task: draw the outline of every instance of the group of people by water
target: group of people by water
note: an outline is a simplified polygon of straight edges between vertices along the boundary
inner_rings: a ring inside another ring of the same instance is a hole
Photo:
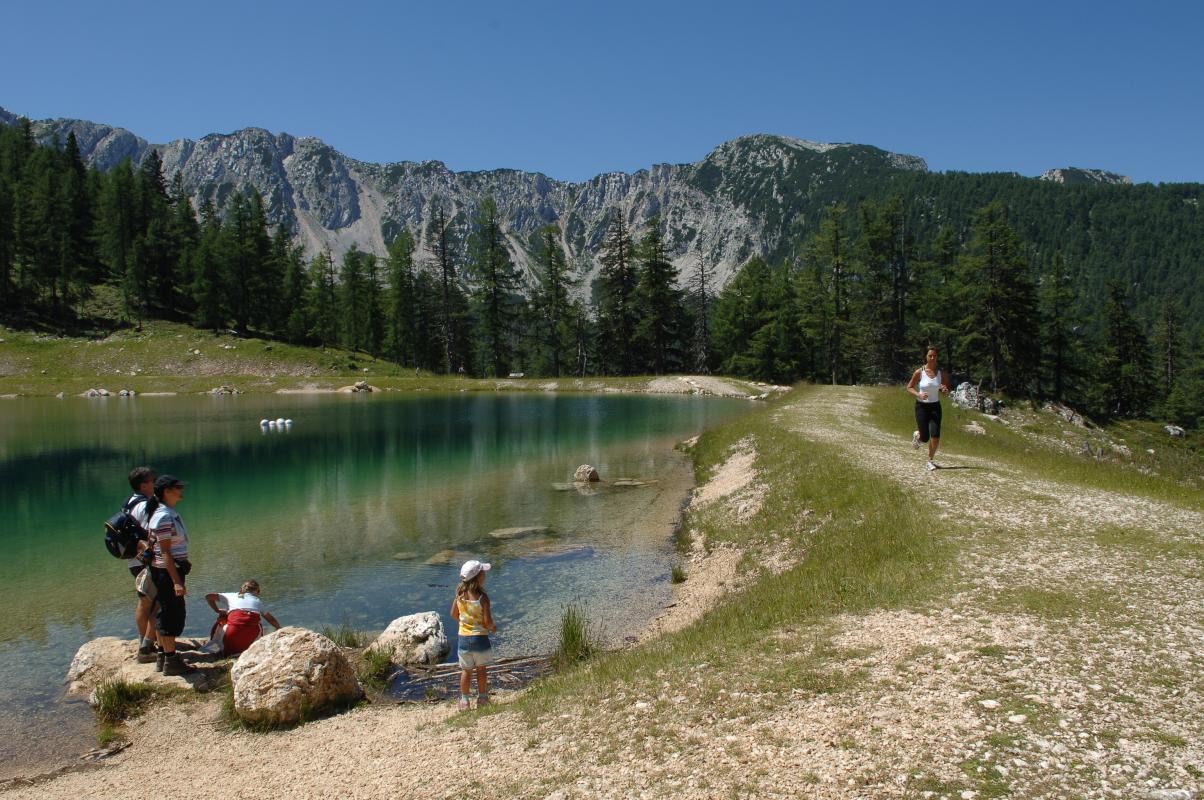
[[[184,661],[177,649],[177,640],[184,630],[187,616],[186,579],[192,568],[189,552],[189,533],[177,508],[183,497],[186,483],[172,475],[157,475],[150,467],[137,467],[129,473],[129,483],[133,493],[123,505],[123,509],[137,520],[147,534],[139,542],[136,555],[128,560],[136,595],[135,622],[140,639],[136,658],[141,663],[156,663],[156,670],[168,675],[185,675],[196,668]],[[216,651],[228,656],[242,653],[260,634],[263,619],[279,629],[280,625],[260,599],[261,588],[256,580],[243,582],[238,592],[206,594],[205,599],[219,616],[210,635]]]
[[[168,675],[185,675],[195,670],[177,651],[177,641],[186,624],[187,577],[192,568],[189,552],[189,533],[177,508],[187,484],[173,475],[157,475],[153,469],[143,466],[131,470],[128,480],[133,493],[122,506],[143,527],[146,536],[139,541],[137,554],[128,560],[136,594],[135,622],[140,639],[136,657],[139,663],[156,663],[156,670]],[[496,632],[491,603],[484,587],[491,564],[471,559],[462,565],[449,616],[459,623],[457,654],[461,672],[459,710],[468,710],[471,701],[472,677],[476,678],[478,707],[489,704],[487,669],[495,660],[489,634]],[[282,626],[263,604],[260,584],[255,579],[243,582],[238,592],[205,594],[205,600],[217,615],[206,652],[231,657],[242,653],[261,635],[263,620],[278,629]]]

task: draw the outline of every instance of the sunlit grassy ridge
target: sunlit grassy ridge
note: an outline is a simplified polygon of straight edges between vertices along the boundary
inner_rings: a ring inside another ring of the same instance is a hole
[[[977,412],[960,409],[944,401],[942,451],[948,457],[963,455],[988,459],[1021,468],[1036,477],[1046,475],[1063,482],[1119,493],[1135,493],[1197,509],[1204,508],[1204,447],[1199,433],[1189,433],[1183,440],[1170,437],[1154,422],[1122,422],[1103,429],[1078,427],[1066,423],[1052,413],[1020,408],[1005,413],[1008,424],[991,420]],[[896,388],[866,389],[874,394],[869,415],[871,423],[906,440],[915,428],[913,401]],[[984,428],[984,435],[969,434],[964,426],[975,420]],[[1090,444],[1101,457],[1079,455],[1083,443]],[[1112,445],[1124,446],[1130,453],[1113,449]]]

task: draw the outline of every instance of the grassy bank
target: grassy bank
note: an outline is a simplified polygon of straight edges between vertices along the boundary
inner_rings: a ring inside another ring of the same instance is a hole
[[[857,679],[854,654],[833,651],[827,639],[827,623],[838,613],[927,604],[933,600],[952,555],[952,544],[924,532],[931,513],[920,502],[880,479],[850,466],[830,449],[781,434],[777,408],[808,399],[805,387],[775,402],[764,412],[745,416],[702,437],[695,450],[699,482],[705,481],[740,441],[755,443],[758,479],[767,489],[760,512],[741,524],[721,504],[690,512],[684,526],[713,546],[729,542],[742,548],[748,587],[692,627],[645,647],[608,656],[542,683],[522,703],[533,720],[564,703],[589,706],[623,698],[644,697],[657,704],[673,703],[672,696],[689,683],[692,701],[679,713],[702,719],[711,701],[723,699],[729,715],[742,703],[772,704],[781,691],[832,692]],[[762,566],[773,554],[805,560],[777,575]],[[659,738],[656,747],[670,747],[664,731],[650,730],[643,735]],[[688,578],[682,590],[691,591]]]
[[[125,328],[97,340],[0,329],[0,395],[40,396],[77,395],[93,387],[111,391],[202,393],[223,385],[245,392],[272,392],[282,390],[333,391],[364,379],[380,389],[403,391],[540,391],[554,388],[561,391],[646,391],[649,377],[478,379],[418,372],[365,354],[332,348],[296,346],[267,340],[201,331],[186,325],[158,321],[146,323],[141,331]],[[760,394],[764,388],[736,379],[724,379],[727,383],[750,394]]]

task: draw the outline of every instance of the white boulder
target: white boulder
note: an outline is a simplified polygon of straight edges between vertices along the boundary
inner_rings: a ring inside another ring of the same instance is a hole
[[[305,629],[289,626],[256,640],[239,658],[231,669],[235,713],[247,722],[286,725],[298,723],[306,713],[319,712],[357,700],[363,696],[363,690],[352,666],[339,647],[327,637]]]
[[[597,482],[601,479],[598,472],[592,465],[584,464],[578,467],[574,473],[574,481],[580,483]]]
[[[390,653],[392,662],[396,664],[439,664],[450,651],[450,646],[439,615],[435,612],[429,611],[400,617],[392,621],[385,631],[370,645],[369,649],[381,649]]]

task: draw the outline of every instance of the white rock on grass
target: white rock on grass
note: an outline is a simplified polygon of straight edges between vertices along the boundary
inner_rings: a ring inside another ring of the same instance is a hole
[[[999,708],[1000,704],[997,700],[990,699],[979,701],[979,702],[982,707],[989,710],[993,710]]]
[[[354,701],[363,696],[363,690],[350,663],[336,644],[321,634],[295,627],[285,627],[254,642],[239,658],[231,669],[235,713],[247,722],[286,725],[299,722],[303,714],[316,713]]]
[[[391,661],[396,664],[439,664],[450,651],[450,646],[439,615],[432,611],[400,617],[392,621],[383,633],[370,645],[369,649],[383,649],[390,653]]]

